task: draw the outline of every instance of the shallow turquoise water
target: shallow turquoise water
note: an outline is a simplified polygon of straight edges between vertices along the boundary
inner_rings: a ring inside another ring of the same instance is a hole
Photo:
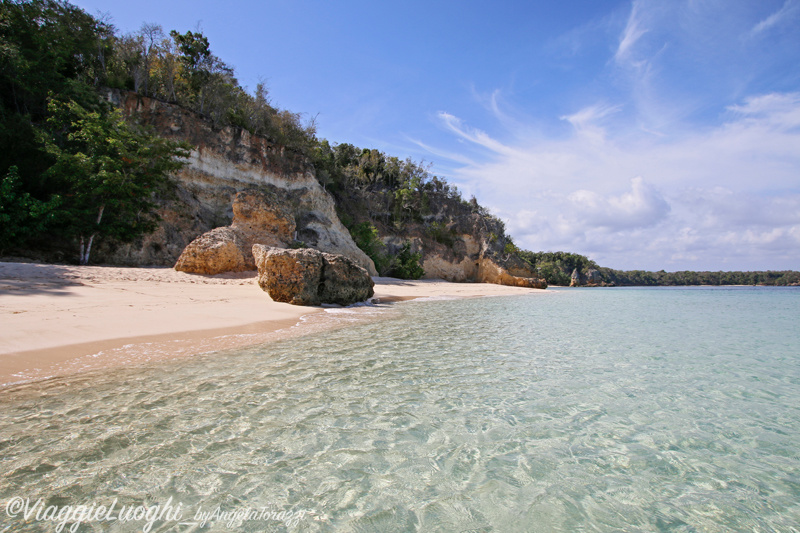
[[[260,347],[18,387],[1,392],[0,408],[0,530],[54,531],[54,524],[9,515],[8,502],[18,496],[58,507],[83,504],[156,505],[171,498],[182,505],[182,520],[157,520],[152,531],[759,531],[799,531],[800,520],[800,290],[794,288],[558,289],[546,295],[402,303],[385,312],[387,319]],[[224,511],[263,509],[285,513],[284,518],[202,521],[198,512],[217,509]],[[79,531],[137,531],[145,522],[85,522]]]

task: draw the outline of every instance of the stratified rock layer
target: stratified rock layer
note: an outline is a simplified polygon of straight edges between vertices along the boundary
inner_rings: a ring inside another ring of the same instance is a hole
[[[373,261],[358,248],[336,214],[334,200],[316,179],[313,167],[306,157],[269,140],[235,127],[217,127],[209,120],[184,108],[125,91],[110,90],[107,99],[117,105],[130,120],[152,128],[163,137],[187,142],[193,147],[185,168],[175,174],[176,187],[173,197],[161,199],[158,212],[162,219],[158,230],[129,244],[110,248],[99,245],[97,257],[108,263],[130,265],[174,265],[190,241],[213,228],[230,225],[234,214],[231,210],[232,199],[237,192],[252,188],[273,193],[281,205],[291,212],[296,224],[297,239],[308,246],[349,257],[372,274],[376,274]],[[243,255],[247,258],[252,254],[249,250]]]
[[[313,249],[279,249],[257,244],[251,249],[258,269],[258,282],[261,288],[267,292],[273,300],[298,305],[319,305],[325,303],[348,305],[366,300],[374,295],[374,283],[366,270],[342,255],[324,253]]]

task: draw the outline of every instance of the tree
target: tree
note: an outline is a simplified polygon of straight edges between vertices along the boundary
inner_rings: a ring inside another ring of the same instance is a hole
[[[57,161],[47,172],[49,178],[61,184],[65,200],[59,216],[65,232],[79,242],[79,264],[88,264],[94,239],[101,236],[125,242],[156,228],[158,218],[154,211],[153,196],[168,184],[168,174],[181,168],[186,163],[179,159],[189,157],[188,146],[160,138],[125,122],[119,111],[90,112],[72,101],[62,103],[51,99],[48,129],[43,134],[46,145]]]
[[[61,201],[60,197],[54,196],[46,202],[35,199],[21,189],[17,167],[12,166],[7,174],[0,183],[0,251],[12,245],[18,245],[27,239],[36,236],[45,230],[52,217],[54,211]]]
[[[390,275],[403,279],[420,279],[424,274],[424,270],[420,263],[422,254],[418,252],[411,252],[411,243],[407,241],[402,245],[401,249],[398,253],[392,260],[392,266],[390,270]]]

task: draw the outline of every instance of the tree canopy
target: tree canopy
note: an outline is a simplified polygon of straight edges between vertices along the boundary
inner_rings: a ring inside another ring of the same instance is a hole
[[[156,229],[158,220],[154,208],[153,195],[166,189],[168,174],[179,169],[185,164],[181,159],[189,156],[188,146],[158,137],[126,122],[118,110],[103,112],[89,112],[73,101],[65,102],[54,100],[50,104],[50,116],[47,122],[47,128],[42,130],[42,139],[56,162],[45,172],[49,179],[63,190],[65,199],[60,209],[59,223],[64,233],[79,241],[79,263],[87,264],[94,239],[100,235],[124,242]]]
[[[108,82],[115,57],[116,38],[112,27],[66,2],[56,0],[4,1],[0,5],[0,173],[4,177],[0,194],[0,246],[4,249],[47,237],[74,241],[80,246],[79,261],[86,264],[95,237],[125,241],[155,228],[157,218],[153,210],[153,196],[165,188],[168,174],[183,165],[180,159],[188,154],[185,146],[167,141],[126,122],[120,113],[99,98],[97,90]]]

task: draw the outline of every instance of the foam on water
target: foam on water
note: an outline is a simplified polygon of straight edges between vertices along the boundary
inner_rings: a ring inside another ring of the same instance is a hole
[[[0,403],[0,503],[14,496],[42,497],[57,506],[117,498],[128,505],[180,500],[187,509],[242,506],[313,510],[299,524],[270,523],[273,530],[334,531],[787,531],[800,528],[800,289],[563,290],[555,298],[511,297],[397,303],[377,321],[354,320],[345,327],[243,350],[29,384],[4,391]],[[265,523],[241,521],[232,525],[236,531],[264,531]],[[40,531],[42,524],[17,520],[7,523],[20,530]],[[96,530],[129,531],[130,526],[112,523]],[[346,309],[317,314],[350,320]],[[224,523],[203,530],[228,531]]]

